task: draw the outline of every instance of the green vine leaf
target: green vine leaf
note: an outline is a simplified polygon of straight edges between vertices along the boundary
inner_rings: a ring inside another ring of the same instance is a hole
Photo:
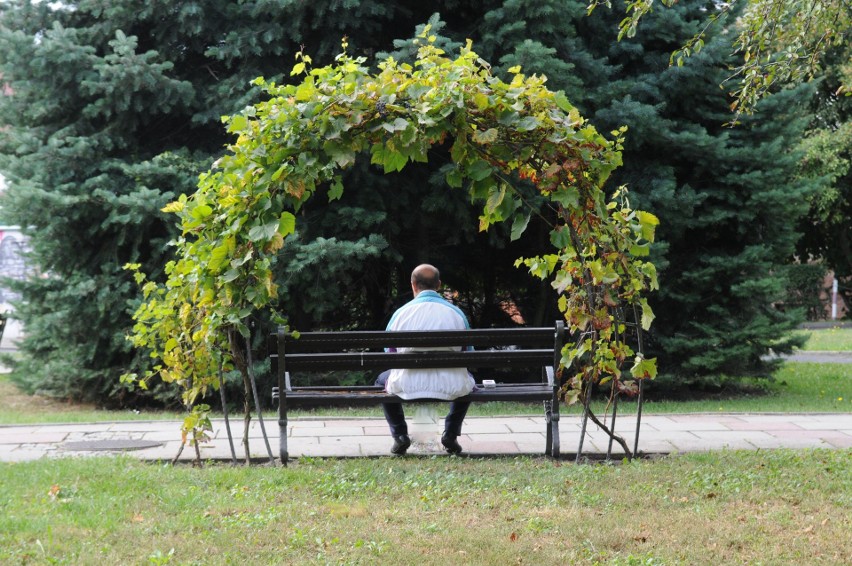
[[[515,214],[513,218],[510,236],[510,241],[517,241],[525,231],[529,223],[531,217],[530,213],[519,212]]]

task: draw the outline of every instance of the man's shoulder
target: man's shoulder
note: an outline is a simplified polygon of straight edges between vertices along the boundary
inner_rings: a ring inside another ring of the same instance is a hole
[[[417,298],[404,305],[394,313],[388,326],[388,330],[421,329],[425,327],[446,328],[469,328],[469,324],[466,316],[460,308],[435,293],[424,296],[422,292]]]
[[[405,308],[422,308],[426,309],[433,308],[446,308],[452,310],[461,314],[462,312],[460,308],[434,291],[425,291],[420,293],[417,297],[402,307]]]
[[[413,299],[407,305],[411,305],[423,303],[433,303],[451,305],[453,304],[448,301],[436,291],[428,290],[419,293],[418,296]]]

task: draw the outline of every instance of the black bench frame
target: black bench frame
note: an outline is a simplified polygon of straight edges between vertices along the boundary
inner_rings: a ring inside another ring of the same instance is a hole
[[[559,432],[559,383],[556,379],[565,335],[564,323],[558,320],[553,328],[529,328],[386,332],[376,331],[305,332],[294,335],[281,326],[272,337],[274,344],[270,348],[273,366],[279,386],[273,388],[273,401],[278,401],[278,419],[281,462],[286,465],[288,459],[287,408],[303,408],[378,405],[387,402],[417,403],[446,401],[431,399],[405,400],[387,393],[379,386],[319,386],[290,387],[290,373],[305,371],[372,370],[376,375],[381,371],[394,368],[541,368],[542,383],[499,383],[492,387],[478,386],[474,392],[456,400],[476,402],[511,401],[543,401],[546,422],[546,437],[545,454],[557,459],[560,455]],[[458,347],[458,351],[442,351],[387,352],[386,348],[425,348]],[[475,350],[461,350],[471,346]]]

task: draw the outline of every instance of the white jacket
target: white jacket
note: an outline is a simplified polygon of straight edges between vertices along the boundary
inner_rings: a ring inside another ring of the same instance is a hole
[[[387,380],[386,391],[405,399],[431,398],[445,400],[451,400],[469,394],[475,386],[475,381],[466,368],[452,368],[430,369],[412,368],[414,369],[392,369]],[[392,317],[387,327],[387,331],[424,330],[445,330],[470,328],[467,318],[459,308],[444,299],[436,291],[421,291],[414,299],[397,310]],[[453,350],[454,348],[415,348],[398,348],[399,352],[431,350]]]

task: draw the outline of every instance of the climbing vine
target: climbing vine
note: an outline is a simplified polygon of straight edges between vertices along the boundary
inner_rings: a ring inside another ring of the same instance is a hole
[[[453,60],[434,45],[426,30],[414,65],[386,59],[372,75],[362,60],[342,52],[331,65],[314,68],[309,55],[299,52],[291,75],[301,78],[298,84],[278,85],[260,78],[253,82],[267,93],[266,99],[224,120],[236,140],[211,170],[200,177],[197,193],[174,201],[163,210],[177,214],[183,233],[174,243],[177,258],[166,265],[166,283],[150,281],[131,264],[144,293],[131,338],[135,346],[149,349],[156,363],[145,376],[127,375],[123,379],[144,384],[155,375],[182,386],[184,402],[191,407],[207,390],[218,388],[217,371],[223,367],[247,371],[237,337],[248,337],[247,318],[258,309],[271,308],[278,294],[270,267],[295,231],[299,209],[315,195],[337,200],[344,190],[342,173],[363,153],[387,173],[400,171],[412,162],[426,162],[432,146],[448,146],[453,163],[445,169],[449,188],[466,190],[481,206],[480,231],[497,222],[511,222],[513,239],[520,236],[534,211],[518,187],[533,186],[551,210],[550,250],[515,262],[537,276],[551,281],[574,341],[561,352],[566,399],[574,402],[589,385],[613,380],[619,391],[635,387],[635,380],[655,377],[655,362],[634,353],[626,341],[620,309],[635,305],[646,330],[654,317],[643,295],[657,286],[655,268],[647,259],[657,220],[652,214],[631,209],[625,187],[605,193],[605,182],[621,162],[622,128],[606,138],[585,121],[562,93],[547,90],[544,77],[524,75],[519,67],[511,68],[509,83],[492,75],[489,66],[467,44]],[[629,377],[622,376],[622,363],[633,359]]]

